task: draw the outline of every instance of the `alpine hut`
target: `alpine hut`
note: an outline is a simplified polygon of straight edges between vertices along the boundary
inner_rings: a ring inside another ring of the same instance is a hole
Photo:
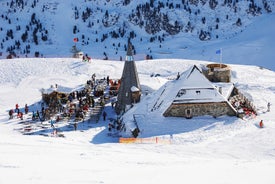
[[[195,65],[179,76],[178,80],[176,80],[173,89],[169,92],[173,98],[168,107],[163,114],[165,116],[172,116],[190,118],[197,116],[210,115],[214,117],[225,115],[233,116],[237,116],[237,111],[228,100],[233,94],[234,87],[233,83],[211,83],[202,73],[198,67]]]

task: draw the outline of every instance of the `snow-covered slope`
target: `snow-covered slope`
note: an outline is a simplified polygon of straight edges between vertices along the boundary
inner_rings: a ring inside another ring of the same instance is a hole
[[[151,117],[142,123],[142,115],[139,120],[142,131],[142,137],[172,138],[172,144],[117,144],[117,138],[107,136],[108,122],[100,119],[98,124],[92,124],[82,123],[77,131],[64,131],[64,138],[33,135],[32,136],[22,135],[17,128],[24,126],[19,119],[8,120],[8,112],[17,102],[22,108],[26,102],[34,110],[41,107],[36,103],[41,99],[40,90],[55,84],[75,88],[85,83],[95,72],[98,79],[108,75],[112,78],[118,78],[122,75],[123,62],[116,61],[94,60],[90,63],[85,63],[80,60],[63,58],[43,59],[25,58],[27,59],[0,60],[0,174],[0,183],[105,183],[180,183],[184,182],[197,184],[206,183],[218,184],[223,183],[244,184],[242,183],[256,184],[260,183],[271,184],[275,182],[274,176],[275,162],[275,120],[274,116],[275,92],[275,72],[254,66],[232,65],[232,79],[239,89],[248,96],[258,108],[259,116],[246,121],[232,117],[222,117],[215,119],[211,117],[201,117],[190,120],[179,118],[163,118],[156,109]],[[148,90],[150,94],[142,97],[139,110],[139,114],[146,113],[151,101],[156,100],[153,92],[161,87],[168,79],[175,78],[178,72],[185,71],[195,63],[204,64],[209,62],[187,60],[162,59],[164,60],[148,60],[136,62],[142,88]],[[109,118],[116,117],[109,103],[105,107]],[[263,118],[265,128],[259,129],[256,124]],[[271,112],[266,112],[267,101],[271,103]],[[152,73],[161,75],[157,77],[151,77]],[[42,125],[38,121],[37,126]]]
[[[109,1],[89,0],[80,2],[71,0],[63,1],[29,0],[2,0],[0,12],[0,58],[6,58],[9,53],[14,53],[20,57],[68,57],[72,56],[71,49],[74,44],[93,58],[117,60],[124,56],[128,38],[130,38],[135,47],[135,60],[142,60],[148,55],[155,59],[168,58],[183,58],[199,60],[219,61],[219,56],[214,53],[218,48],[223,48],[223,61],[227,63],[253,64],[274,70],[274,65],[272,65],[274,42],[274,11],[275,3],[271,0],[228,1],[204,0],[200,1],[194,0],[173,1],[163,0],[149,2],[145,0],[140,1],[118,0]],[[74,43],[73,38],[78,38],[78,42]]]

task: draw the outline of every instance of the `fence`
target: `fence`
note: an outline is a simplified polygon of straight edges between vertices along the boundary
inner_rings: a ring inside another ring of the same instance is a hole
[[[131,143],[148,144],[172,144],[172,143],[171,139],[167,138],[154,137],[150,138],[121,138],[123,137],[119,138],[119,143]]]

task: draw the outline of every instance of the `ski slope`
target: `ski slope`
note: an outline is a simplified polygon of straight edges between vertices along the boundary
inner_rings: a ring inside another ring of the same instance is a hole
[[[49,132],[49,136],[33,135],[24,135],[17,129],[23,126],[17,118],[8,120],[8,110],[15,107],[16,102],[22,109],[26,103],[30,106],[30,111],[40,109],[41,92],[42,88],[46,89],[55,84],[60,85],[74,89],[86,83],[94,72],[98,78],[103,78],[109,75],[111,79],[121,77],[124,62],[100,60],[93,59],[90,64],[80,60],[68,58],[50,58],[39,59],[28,58],[24,59],[0,60],[0,183],[42,183],[84,183],[172,183],[184,183],[241,184],[245,183],[254,184],[262,183],[271,184],[275,182],[274,176],[275,162],[275,119],[274,115],[275,93],[275,72],[255,66],[237,65],[230,65],[232,69],[232,79],[239,89],[247,95],[257,107],[259,115],[254,119],[242,120],[235,117],[222,116],[216,119],[207,116],[194,118],[190,120],[179,118],[165,118],[158,114],[158,110],[154,111],[155,115],[144,124],[141,137],[156,138],[173,138],[171,144],[119,144],[117,137],[107,136],[108,121],[104,122],[102,117],[97,124],[84,123],[79,126],[77,132],[69,128],[63,132],[64,137],[55,137]],[[163,59],[161,60],[146,60],[136,62],[138,72],[142,88],[148,90],[150,94],[161,87],[171,78],[175,78],[178,72],[182,72],[195,64],[205,64],[210,62],[202,61],[175,59]],[[109,102],[105,107],[108,118],[116,117]],[[146,112],[147,108],[146,103],[141,102],[139,107],[141,113]],[[262,118],[266,127],[259,129],[257,125]],[[271,103],[271,112],[266,112],[267,101]],[[151,100],[156,102],[155,96],[150,96]],[[159,74],[159,77],[151,77],[152,74]],[[40,121],[36,123],[37,127],[41,125]],[[45,127],[49,125],[48,121],[44,123]],[[63,124],[56,124],[57,128]]]

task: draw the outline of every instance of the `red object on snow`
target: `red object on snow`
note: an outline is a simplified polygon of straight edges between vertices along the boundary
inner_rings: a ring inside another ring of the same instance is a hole
[[[78,42],[78,38],[74,38],[73,40],[74,42]]]
[[[263,128],[263,121],[261,120],[259,124],[259,127],[262,128]]]

